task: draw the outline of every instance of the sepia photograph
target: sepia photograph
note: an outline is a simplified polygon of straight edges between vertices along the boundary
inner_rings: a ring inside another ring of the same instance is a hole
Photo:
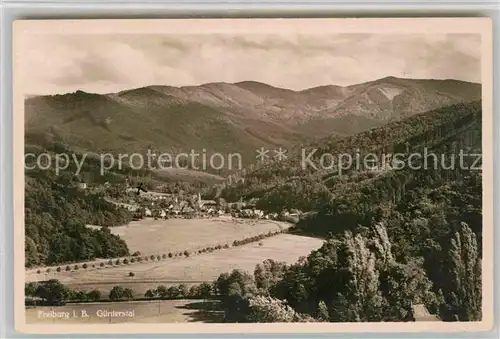
[[[14,23],[14,115],[16,291],[16,321],[20,329],[39,333],[113,331],[177,333],[194,332],[297,332],[446,331],[486,330],[493,326],[492,111],[492,29],[490,18],[381,18],[377,19],[267,19],[21,20]]]

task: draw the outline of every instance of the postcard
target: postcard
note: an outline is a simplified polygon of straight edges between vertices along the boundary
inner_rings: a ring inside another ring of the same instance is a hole
[[[486,331],[493,327],[492,23],[490,18],[239,19],[19,20],[13,26],[15,222],[15,329],[27,333],[328,333],[351,332],[443,332]]]

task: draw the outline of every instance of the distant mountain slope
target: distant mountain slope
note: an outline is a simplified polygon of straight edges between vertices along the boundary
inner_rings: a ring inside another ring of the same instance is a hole
[[[334,86],[322,86],[299,91],[279,88],[253,81],[234,83],[210,83],[198,86],[173,87],[169,86],[151,86],[103,95],[79,91],[62,95],[30,97],[25,100],[25,120],[26,134],[30,143],[42,142],[55,138],[76,148],[98,152],[124,152],[131,153],[151,148],[166,152],[176,152],[193,149],[224,153],[239,152],[245,157],[244,162],[254,162],[255,149],[262,147],[271,148],[307,143],[324,136],[335,135],[343,136],[358,133],[404,117],[456,103],[470,102],[481,98],[481,85],[453,80],[417,80],[389,77],[374,81],[346,87]]]

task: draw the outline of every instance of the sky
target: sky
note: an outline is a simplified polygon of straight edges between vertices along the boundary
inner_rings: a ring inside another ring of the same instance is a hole
[[[30,49],[23,57],[23,63],[20,70],[26,94],[38,95],[74,92],[80,90],[96,93],[110,93],[122,90],[152,85],[189,86],[212,82],[222,82],[257,81],[280,87],[298,90],[325,85],[336,85],[347,86],[390,76],[409,78],[454,79],[481,83],[481,35],[467,34],[302,34],[216,34],[171,34],[60,35],[54,34],[33,36],[28,42]]]

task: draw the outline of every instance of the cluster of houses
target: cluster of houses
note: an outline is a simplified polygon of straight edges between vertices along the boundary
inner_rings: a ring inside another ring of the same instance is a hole
[[[143,193],[137,194],[137,189],[128,188],[129,197],[128,202],[121,202],[116,204],[131,211],[134,215],[134,219],[140,219],[144,217],[148,217],[160,219],[177,218],[208,218],[226,215],[238,218],[265,219],[276,220],[288,220],[299,217],[300,213],[299,211],[276,213],[266,213],[262,210],[256,208],[256,199],[246,202],[242,201],[229,203],[223,201],[207,200],[202,199],[200,194],[194,195],[179,195],[147,191]]]

